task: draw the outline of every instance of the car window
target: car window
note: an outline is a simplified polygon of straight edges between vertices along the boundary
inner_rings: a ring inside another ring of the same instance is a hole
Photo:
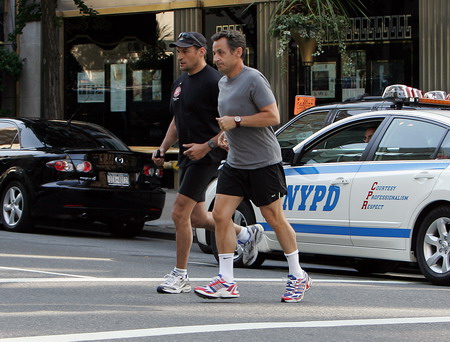
[[[439,150],[436,158],[439,159],[450,159],[450,133],[448,132]]]
[[[434,158],[435,151],[447,130],[443,127],[430,123],[418,120],[399,118],[393,120],[380,142],[375,155],[375,160],[425,160]]]
[[[302,116],[295,120],[287,127],[281,132],[277,136],[278,142],[282,148],[291,148],[295,146],[316,132],[324,126],[324,123],[329,111],[317,111]]]
[[[92,125],[80,125],[73,123],[69,125],[64,122],[41,122],[33,126],[33,130],[40,141],[44,144],[51,147],[61,149],[105,149],[127,151],[129,150],[127,146],[116,137],[102,128]]]
[[[357,109],[346,109],[340,110],[336,113],[334,122],[335,121],[339,121],[350,116],[351,116],[367,112],[372,110],[369,108],[359,108]]]
[[[359,161],[368,144],[364,138],[366,135],[366,131],[375,128],[375,131],[381,121],[367,121],[340,130],[309,148],[307,150],[301,159],[301,164],[321,163],[340,162]]]
[[[0,123],[0,149],[16,149],[20,148],[19,140],[19,136],[17,127],[15,125],[7,123]]]

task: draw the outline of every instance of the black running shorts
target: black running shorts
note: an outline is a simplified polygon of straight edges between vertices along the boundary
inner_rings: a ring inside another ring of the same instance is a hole
[[[268,205],[283,196],[287,194],[287,190],[285,176],[283,168],[280,163],[257,169],[252,170],[242,169],[237,169],[230,167],[226,162],[220,170],[217,187],[217,193],[226,195],[243,197],[251,200],[257,207]]]
[[[180,167],[180,184],[179,193],[188,197],[198,202],[205,202],[205,193],[208,185],[213,179],[217,177],[218,173],[218,168],[219,164],[191,164],[185,167]]]

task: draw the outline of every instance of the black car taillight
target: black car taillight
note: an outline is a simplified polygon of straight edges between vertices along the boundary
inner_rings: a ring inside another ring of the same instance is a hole
[[[90,172],[92,169],[92,165],[90,162],[86,161],[80,162],[82,163],[77,163],[76,166],[71,162],[67,160],[54,160],[56,161],[51,161],[46,163],[46,166],[54,169],[61,172],[71,172],[75,170],[79,172],[84,172],[82,173]]]

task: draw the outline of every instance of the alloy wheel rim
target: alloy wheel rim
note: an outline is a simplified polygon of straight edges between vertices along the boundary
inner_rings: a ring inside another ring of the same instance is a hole
[[[22,193],[18,187],[11,187],[7,192],[4,198],[3,203],[3,217],[5,222],[10,226],[14,227],[20,220],[22,216],[23,210],[23,197]]]
[[[433,271],[440,274],[446,273],[450,271],[450,239],[449,235],[450,223],[450,219],[446,217],[441,217],[431,223],[426,232],[423,244],[424,256],[427,266]]]

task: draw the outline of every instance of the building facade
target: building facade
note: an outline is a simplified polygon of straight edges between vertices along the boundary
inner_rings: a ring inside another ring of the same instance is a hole
[[[367,4],[367,17],[352,18],[347,35],[347,47],[352,63],[343,66],[336,46],[331,42],[325,46],[324,53],[314,58],[314,63],[306,68],[303,64],[296,43],[292,42],[287,56],[283,58],[276,57],[277,41],[268,37],[269,20],[277,1],[203,0],[199,1],[139,0],[93,0],[85,2],[100,13],[94,18],[82,18],[72,0],[58,0],[58,14],[62,19],[60,38],[61,73],[63,77],[60,87],[64,117],[95,122],[108,128],[130,145],[150,146],[159,144],[171,119],[168,110],[171,83],[179,73],[173,49],[167,47],[182,31],[200,31],[207,37],[222,29],[238,29],[245,33],[248,45],[246,64],[260,69],[269,80],[276,95],[283,123],[292,117],[295,96],[307,92],[316,97],[316,103],[327,103],[344,100],[364,94],[379,95],[388,84],[405,84],[425,90],[442,90],[450,92],[450,25],[446,24],[450,13],[449,0],[381,0]],[[17,88],[17,116],[39,116],[42,57],[39,47],[40,26],[38,22],[28,24],[20,40],[20,53],[26,59],[24,72]]]

